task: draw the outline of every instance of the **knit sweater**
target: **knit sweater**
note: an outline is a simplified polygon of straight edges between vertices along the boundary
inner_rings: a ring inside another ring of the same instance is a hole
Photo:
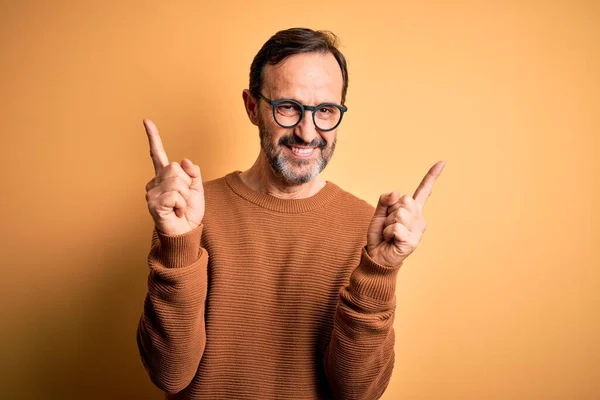
[[[315,195],[307,199],[285,200],[254,191],[243,183],[237,171],[224,177],[204,184],[206,208],[202,225],[184,235],[170,236],[154,231],[149,259],[148,291],[137,333],[137,342],[143,364],[154,384],[166,392],[166,399],[378,399],[389,383],[394,361],[394,337],[393,324],[396,276],[399,267],[391,268],[374,263],[365,250],[367,228],[374,211],[372,206],[329,182]]]

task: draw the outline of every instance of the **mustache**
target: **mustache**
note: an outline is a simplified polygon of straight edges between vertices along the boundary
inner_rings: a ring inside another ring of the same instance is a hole
[[[315,147],[324,150],[327,146],[327,142],[322,138],[316,138],[309,143],[304,141],[296,135],[287,135],[289,136],[284,136],[279,139],[278,144],[280,145],[284,145],[289,147],[296,146]]]

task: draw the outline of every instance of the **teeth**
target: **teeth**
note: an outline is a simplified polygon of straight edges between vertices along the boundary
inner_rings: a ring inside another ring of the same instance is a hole
[[[300,149],[302,148],[292,147],[292,151],[295,153],[304,154],[308,154],[312,153],[313,149],[312,148]]]

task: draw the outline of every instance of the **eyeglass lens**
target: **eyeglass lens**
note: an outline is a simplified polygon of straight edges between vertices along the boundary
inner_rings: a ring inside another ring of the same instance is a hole
[[[302,117],[302,110],[299,104],[285,101],[279,104],[275,107],[274,114],[277,123],[284,127],[291,127],[297,124]],[[341,117],[341,113],[339,109],[332,105],[323,105],[314,111],[314,122],[317,128],[321,130],[329,130],[336,126]]]

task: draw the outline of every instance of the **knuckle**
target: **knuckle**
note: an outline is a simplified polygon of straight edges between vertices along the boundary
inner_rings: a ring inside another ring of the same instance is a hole
[[[155,180],[155,184],[159,184],[163,182],[168,176],[169,172],[168,166],[166,167],[164,167],[157,175],[154,179]]]
[[[155,183],[155,178],[153,178],[149,181],[148,181],[145,187],[145,190],[148,191],[152,189],[154,187]]]
[[[403,203],[404,204],[405,204],[407,208],[409,208],[413,210],[417,209],[417,203],[415,199],[412,196],[408,195],[404,198]]]
[[[157,206],[154,201],[149,201],[147,204],[148,209],[153,216],[156,212]]]
[[[171,162],[162,170],[171,173],[172,173],[176,171],[181,168],[177,162]]]
[[[170,187],[174,190],[181,191],[185,191],[189,188],[187,184],[182,178],[177,176],[178,177],[173,177],[173,178],[170,183]]]
[[[403,219],[408,219],[411,215],[410,211],[408,209],[401,207],[400,209],[399,207],[397,214]]]
[[[186,186],[187,188],[187,185],[184,179],[180,176],[176,176],[174,177],[173,178],[173,184],[177,186],[177,187],[182,186]]]
[[[403,228],[402,230],[402,225],[400,224],[395,224],[394,229],[394,233],[395,233],[397,237],[399,237],[403,236],[404,230]]]
[[[180,184],[179,180],[182,180],[177,176],[169,176],[162,181],[160,185],[162,191],[165,192],[173,190],[176,190]]]
[[[389,212],[390,214],[397,211],[401,206],[401,204],[400,203],[396,203],[391,206],[390,205]]]
[[[170,176],[166,178],[161,182],[161,184],[162,188],[166,191],[171,188],[172,188],[175,183],[176,185],[176,181],[177,177],[175,176]]]
[[[163,202],[169,201],[172,197],[172,192],[170,191],[164,191],[159,197],[160,201]]]
[[[163,181],[162,181],[159,187],[161,193],[165,193],[171,190],[172,181],[171,179],[167,179]]]

